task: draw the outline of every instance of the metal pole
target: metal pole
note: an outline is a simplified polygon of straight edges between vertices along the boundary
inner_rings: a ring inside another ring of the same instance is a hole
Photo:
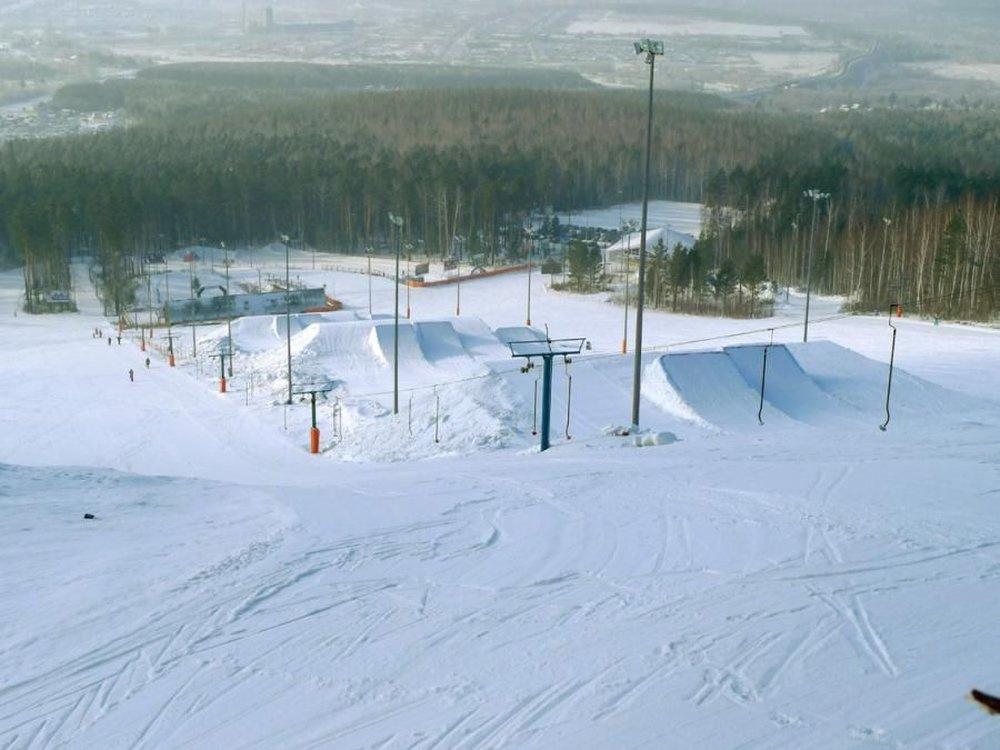
[[[194,315],[194,295],[193,274],[194,256],[192,256],[192,260],[189,264],[189,269],[190,297],[192,303],[191,308],[192,318],[191,322],[192,326],[192,356],[197,359],[196,332],[196,325]]]
[[[434,439],[435,443],[440,443],[440,437],[439,427],[440,423],[440,396],[435,386],[434,392],[436,401],[435,424],[435,435]]]
[[[543,361],[542,394],[541,435],[541,452],[550,448],[550,423],[551,401],[552,371],[552,355],[547,355],[542,357]]]
[[[372,301],[372,268],[371,264],[372,258],[372,251],[370,247],[367,252],[368,258],[368,299],[369,315],[371,319],[373,314]]]
[[[406,293],[406,318],[411,319],[410,289],[409,278],[411,274],[411,256],[412,244],[407,243],[406,248],[407,252],[406,265],[407,274]]]
[[[396,235],[394,303],[394,340],[393,345],[394,349],[393,364],[393,414],[399,415],[399,381],[398,377],[399,369],[399,292],[400,270],[401,234],[399,225],[394,224]]]
[[[287,404],[291,404],[293,399],[292,390],[293,386],[292,379],[291,343],[290,320],[290,259],[289,238],[283,237],[286,250],[286,283],[285,288],[286,310],[286,331],[287,353],[287,367],[288,395]]]
[[[627,234],[626,245],[624,254],[625,270],[625,293],[624,316],[624,321],[622,345],[622,354],[627,354],[628,324],[629,294],[630,250],[632,227],[630,226]]]
[[[530,234],[528,239],[527,254],[527,302],[526,325],[531,327],[531,285],[532,269],[531,248],[532,250]]]
[[[225,254],[224,257],[226,280],[226,294],[227,324],[227,339],[228,343],[227,347],[229,359],[229,365],[228,374],[231,379],[233,375],[232,364],[232,335],[231,331],[232,311],[232,301],[230,287],[230,281],[228,249],[223,241],[222,245]]]
[[[760,425],[764,424],[762,417],[765,395],[765,388],[767,369],[767,365],[769,348],[773,345],[773,340],[774,330],[771,328],[771,340],[769,344],[765,346],[763,353],[761,379],[760,395],[758,415],[758,421]]]
[[[463,239],[459,239],[457,244],[458,246],[458,256],[456,268],[457,272],[456,281],[456,317],[460,316],[461,286],[461,270],[462,248]]]
[[[890,359],[885,406],[885,420],[878,428],[885,433],[891,417],[890,410],[890,402],[894,365],[894,358],[897,330],[891,319],[898,309],[898,304],[894,304],[890,306],[889,315],[889,324],[892,329],[892,338]]]
[[[655,54],[647,53],[647,62],[650,67],[648,101],[645,164],[641,223],[640,248],[636,313],[636,323],[634,353],[632,420],[633,433],[639,429],[641,376],[642,366],[642,348],[646,239],[648,215],[649,184],[650,180],[653,110],[653,91],[655,64]]]
[[[810,244],[807,256],[807,288],[803,340],[804,343],[808,341],[808,332],[810,308],[811,296],[811,276],[812,260],[816,238],[816,228],[818,209],[819,195],[815,194],[812,196],[814,204],[811,233]]]

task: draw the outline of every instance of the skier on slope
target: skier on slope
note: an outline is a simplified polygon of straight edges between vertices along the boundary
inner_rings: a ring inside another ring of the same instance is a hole
[[[130,368],[128,371],[129,379],[130,377],[130,382],[134,382],[134,370]]]
[[[148,370],[150,367],[151,362],[149,357],[148,356],[145,360],[145,365]]]

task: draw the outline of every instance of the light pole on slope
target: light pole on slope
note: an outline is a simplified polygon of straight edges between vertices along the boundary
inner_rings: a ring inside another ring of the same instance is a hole
[[[639,260],[634,355],[632,419],[632,431],[637,432],[639,428],[642,360],[642,346],[646,249],[646,237],[648,226],[648,209],[651,160],[653,117],[653,98],[655,66],[655,58],[664,54],[664,42],[644,39],[633,44],[636,54],[644,57],[644,61],[649,67],[649,82],[642,206],[640,236]]]
[[[803,342],[808,342],[808,333],[811,297],[812,271],[812,261],[815,248],[816,238],[816,227],[818,215],[818,208],[819,202],[830,198],[830,194],[814,189],[805,191],[804,195],[813,201],[813,210],[810,243],[807,258],[807,267],[806,271],[807,279],[805,314],[803,336]]]
[[[395,229],[395,285],[394,304],[393,379],[393,413],[398,415],[399,411],[399,293],[400,271],[400,260],[402,240],[402,230],[404,222],[403,218],[389,211],[389,221]]]

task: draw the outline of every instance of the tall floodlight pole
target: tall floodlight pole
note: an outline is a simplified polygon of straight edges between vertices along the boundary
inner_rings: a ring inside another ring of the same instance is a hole
[[[175,357],[172,340],[172,328],[170,308],[169,276],[171,270],[167,261],[164,261],[165,291],[165,300],[166,298],[165,313],[166,322],[168,329],[168,363],[170,367],[175,367]]]
[[[884,230],[883,235],[882,258],[881,262],[884,267],[888,244],[889,233],[892,221],[889,217],[883,217]],[[899,299],[902,299],[902,287],[900,289]],[[881,292],[881,288],[879,286],[877,293]]]
[[[369,317],[371,318],[373,314],[372,297],[372,257],[374,250],[370,247],[366,247],[368,286],[368,299]]]
[[[806,270],[807,280],[805,315],[804,321],[803,342],[808,342],[808,333],[811,297],[812,271],[812,261],[815,248],[816,238],[816,229],[818,214],[818,207],[820,200],[829,199],[830,194],[814,189],[811,190],[805,191],[804,195],[813,200],[813,210],[810,243],[807,258],[807,268]]]
[[[197,254],[191,251],[191,259],[189,263],[189,279],[190,289],[192,338],[192,356],[197,359],[196,327],[194,297],[195,292],[194,287],[194,283],[193,268]]]
[[[154,324],[153,313],[153,305],[151,293],[151,271],[147,262],[146,267],[147,297],[147,301],[149,322],[150,333],[151,332]]]
[[[622,351],[623,355],[627,353],[628,325],[629,316],[630,256],[631,237],[633,232],[637,225],[634,220],[629,220],[622,225],[626,231],[626,242],[623,255],[624,255],[625,294]]]
[[[401,244],[403,221],[402,217],[389,212],[389,219],[395,230],[395,290],[394,301],[393,382],[393,413],[398,415],[399,411],[399,292]]]
[[[411,319],[410,286],[409,281],[411,274],[411,258],[413,247],[412,243],[407,242],[405,247],[406,251],[406,318]]]
[[[281,240],[285,246],[286,254],[286,280],[285,289],[286,311],[286,332],[287,354],[287,373],[288,391],[287,404],[291,406],[293,399],[292,364],[291,355],[290,306],[291,297],[290,292],[290,239],[288,235],[282,235]]]
[[[527,239],[527,298],[526,325],[531,327],[531,296],[532,258],[531,254],[533,241],[533,231],[529,228],[526,233]]]
[[[634,354],[632,423],[633,433],[639,430],[642,357],[642,346],[647,227],[653,120],[653,92],[656,55],[664,55],[664,46],[662,41],[644,39],[633,44],[637,55],[643,55],[646,63],[649,67],[649,84],[642,208],[641,219],[639,261]]]
[[[230,274],[229,269],[230,265],[228,253],[228,249],[225,242],[221,242],[220,245],[224,252],[225,277],[226,281],[226,294],[225,298],[227,315],[227,335],[228,371],[229,378],[233,377],[232,358],[232,334],[231,330],[232,314],[232,301],[230,289]]]
[[[461,292],[461,270],[462,244],[466,239],[460,235],[455,235],[453,240],[457,249],[456,274],[456,316],[460,316]]]

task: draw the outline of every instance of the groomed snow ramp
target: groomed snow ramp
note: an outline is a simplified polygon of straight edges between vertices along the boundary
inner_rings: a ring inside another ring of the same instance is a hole
[[[768,355],[762,416],[765,428],[800,425],[845,430],[872,430],[884,420],[888,366],[830,342],[821,341],[804,344],[751,345],[727,347],[720,351],[706,351],[665,355],[657,361],[666,377],[666,384],[649,377],[651,387],[669,391],[663,394],[677,414],[728,431],[759,428],[758,418],[764,350]],[[1000,409],[915,377],[896,366],[890,408],[893,420],[904,426],[925,426],[930,423],[950,422],[955,423],[1000,420]]]
[[[665,355],[658,360],[669,385],[675,393],[678,400],[699,419],[723,430],[744,430],[758,427],[759,392],[752,389],[732,358],[724,351],[698,351]]]
[[[848,426],[863,421],[864,415],[851,405],[837,399],[823,390],[805,371],[784,345],[745,345],[724,348],[724,352],[734,363],[747,383],[759,396],[763,366],[764,350],[768,349],[767,370],[764,386],[765,406],[762,417],[766,423],[776,408],[796,421],[819,426]]]
[[[821,389],[835,399],[862,414],[867,422],[879,423],[884,417],[888,364],[870,359],[832,342],[821,341],[786,345],[787,350],[809,378]],[[962,422],[1000,419],[1000,411],[997,407],[922,379],[900,369],[897,364],[894,373],[890,407],[893,420],[903,424],[933,421]]]

